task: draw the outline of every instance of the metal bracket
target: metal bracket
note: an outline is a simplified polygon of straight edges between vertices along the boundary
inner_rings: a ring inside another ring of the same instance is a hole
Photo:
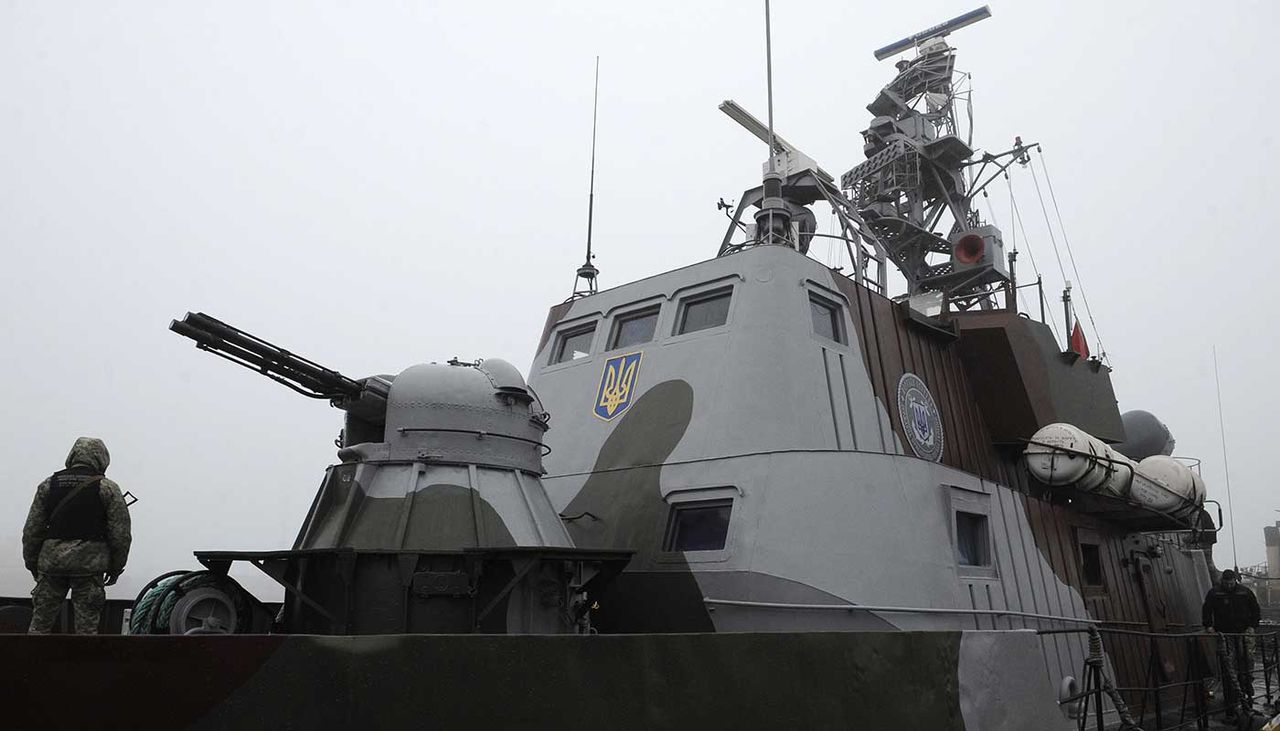
[[[249,560],[249,562],[281,586],[288,592],[332,622],[336,622],[336,617],[322,606],[309,597],[295,584],[286,580],[282,575],[277,575],[274,571],[267,568],[265,559]]]
[[[477,631],[481,623],[497,606],[529,573],[541,561],[535,558],[524,561],[511,580],[490,601],[479,613],[474,620],[474,627]]]

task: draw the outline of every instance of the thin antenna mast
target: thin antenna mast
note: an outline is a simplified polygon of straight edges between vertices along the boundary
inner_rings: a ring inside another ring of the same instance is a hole
[[[593,217],[594,199],[594,180],[596,148],[598,101],[599,56],[596,57],[593,102],[593,114],[590,171],[588,221],[586,244],[586,257],[583,265],[577,269],[574,291],[570,299],[574,299],[595,294],[597,290],[596,277],[600,271],[591,263],[594,256],[592,250]]]
[[[770,1],[765,0],[766,52],[766,73],[768,105],[768,160],[767,171],[763,177],[763,198],[756,216],[756,238],[758,243],[797,246],[789,238],[791,218],[782,195],[784,177],[776,168],[777,140],[774,127],[772,76],[771,27]]]
[[[1225,437],[1225,427],[1222,406],[1218,363],[1215,344],[1212,349],[1213,355],[1215,380],[1220,428],[1220,438],[1223,455],[1223,464],[1227,497],[1228,520],[1231,528],[1231,539],[1233,554],[1233,566],[1235,570],[1239,571],[1236,543],[1236,535],[1234,525],[1234,514],[1232,504],[1227,451],[1227,445]]]
[[[772,81],[771,38],[770,1],[765,0],[766,40],[766,58],[767,92],[769,147],[769,174],[775,173],[775,165],[776,139],[774,129],[774,115]]]

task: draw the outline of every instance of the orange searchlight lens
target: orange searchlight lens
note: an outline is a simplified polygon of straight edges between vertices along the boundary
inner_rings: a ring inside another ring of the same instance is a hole
[[[953,257],[959,263],[967,265],[977,263],[982,259],[985,249],[985,240],[977,234],[970,234],[961,238],[955,245],[953,249]]]

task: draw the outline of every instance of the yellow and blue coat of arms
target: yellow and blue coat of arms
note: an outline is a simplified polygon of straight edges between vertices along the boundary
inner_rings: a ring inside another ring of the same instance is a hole
[[[605,364],[594,406],[595,415],[607,421],[612,419],[625,411],[634,400],[641,361],[642,351],[608,358]]]

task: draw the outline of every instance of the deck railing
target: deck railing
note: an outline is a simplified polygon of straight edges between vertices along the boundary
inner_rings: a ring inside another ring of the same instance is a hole
[[[1137,728],[1158,731],[1174,731],[1193,728],[1205,731],[1214,716],[1257,714],[1269,717],[1277,713],[1277,697],[1280,691],[1280,632],[1218,633],[1161,633],[1092,627],[1038,630],[1041,635],[1088,633],[1093,637],[1109,636],[1110,643],[1131,642],[1139,645],[1130,656],[1142,656],[1142,645],[1146,646],[1145,678],[1141,686],[1113,687],[1103,674],[1102,663],[1086,660],[1084,690],[1060,699],[1059,703],[1071,710],[1081,731],[1095,724],[1098,731],[1107,728],[1104,696],[1113,690],[1128,697],[1128,702],[1113,696],[1113,706],[1120,717],[1120,729]],[[1249,656],[1249,669],[1240,674],[1230,665],[1242,648]],[[1178,668],[1162,661],[1180,651],[1185,665],[1175,677]],[[1215,689],[1224,692],[1221,704],[1212,699]],[[1228,697],[1235,697],[1235,708],[1227,706]],[[1127,702],[1137,706],[1137,712],[1124,707]],[[1250,687],[1241,687],[1246,678]],[[1153,726],[1146,725],[1149,716]]]

